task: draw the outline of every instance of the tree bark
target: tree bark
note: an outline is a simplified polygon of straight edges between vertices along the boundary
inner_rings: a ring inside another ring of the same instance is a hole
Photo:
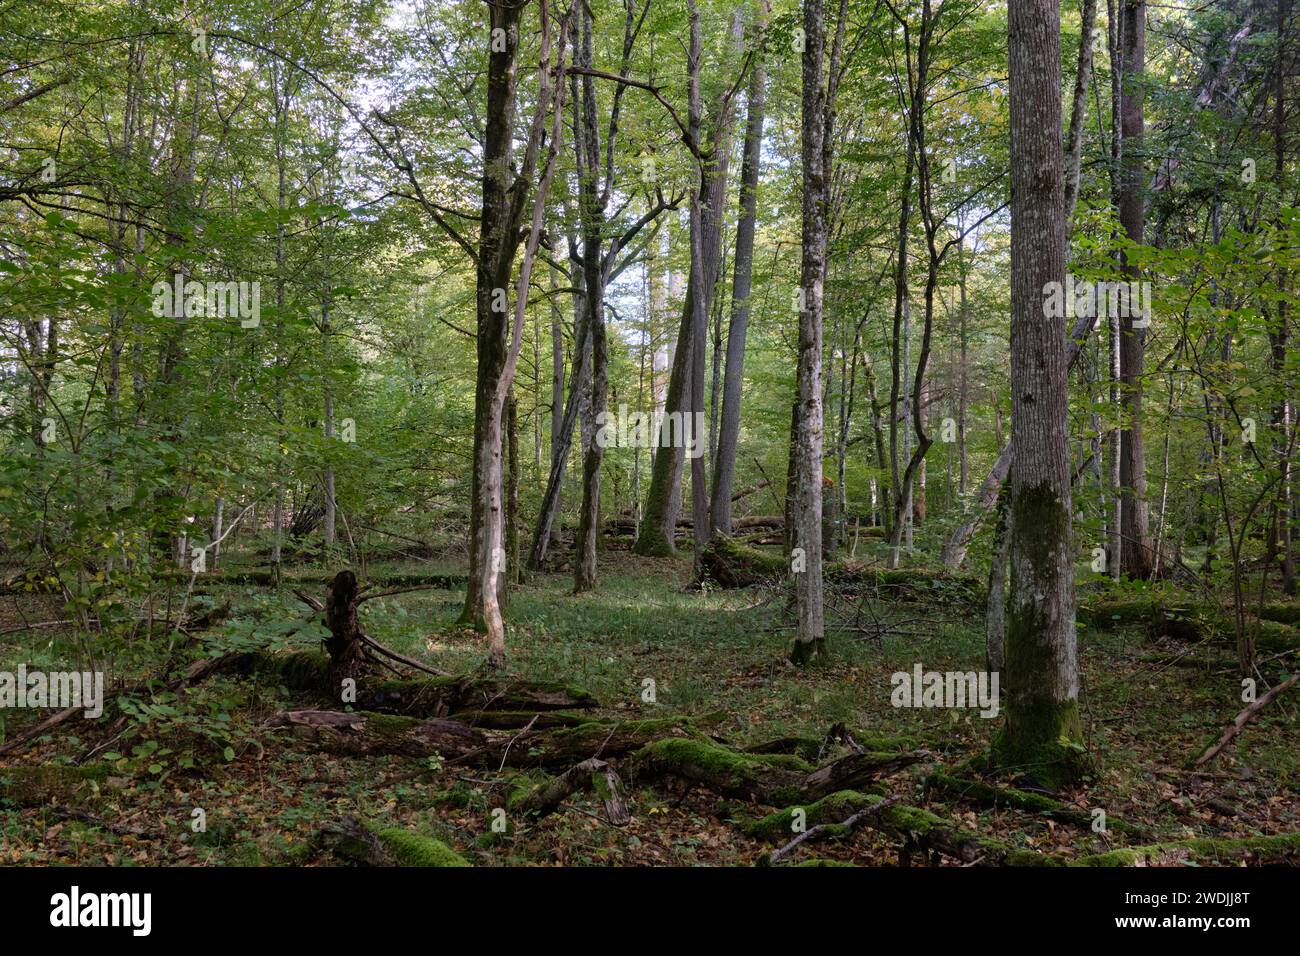
[[[1071,780],[1079,771],[1074,749],[1062,743],[1081,740],[1078,703],[1068,422],[1068,355],[1063,329],[1044,316],[1044,296],[1050,283],[1065,282],[1065,232],[1062,180],[1059,0],[1009,0],[1011,220],[1011,328],[1012,444],[1025,452],[1015,456],[1010,477],[1011,544],[1005,656],[1006,722],[994,747],[1002,766],[1030,767],[1036,776],[1048,783]]]
[[[731,316],[727,338],[725,375],[710,510],[713,533],[731,534],[731,508],[741,409],[745,347],[751,306],[753,260],[757,213],[757,199],[765,109],[766,69],[761,57],[761,44],[767,21],[765,13],[755,31],[754,42],[757,56],[749,84],[747,114],[740,182],[739,215],[735,244]]]
[[[1145,330],[1140,323],[1135,326],[1131,308],[1121,319],[1120,367],[1123,419],[1120,441],[1120,478],[1122,489],[1122,565],[1125,573],[1136,579],[1150,578],[1153,569],[1146,482],[1144,431],[1142,417],[1144,384],[1142,380],[1145,351]],[[1122,11],[1123,28],[1122,59],[1121,127],[1122,145],[1119,219],[1129,241],[1140,244],[1144,241],[1146,207],[1143,177],[1145,20],[1145,0],[1124,0]],[[1139,279],[1139,271],[1126,254],[1121,256],[1124,274],[1133,282]]]
[[[801,303],[797,367],[799,428],[797,433],[794,549],[802,549],[802,567],[794,565],[797,624],[791,659],[799,665],[825,653],[821,539],[823,418],[821,378],[824,278],[827,241],[825,139],[829,105],[822,78],[825,40],[825,14],[822,0],[803,0],[804,49],[802,58],[801,157],[803,178],[802,207]]]

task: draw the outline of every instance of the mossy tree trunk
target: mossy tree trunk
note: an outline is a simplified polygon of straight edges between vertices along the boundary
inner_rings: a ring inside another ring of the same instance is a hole
[[[1059,0],[1010,0],[1009,19],[1012,216],[1011,255],[1012,303],[1011,329],[1012,443],[1023,452],[1016,455],[1010,473],[1010,594],[1007,617],[1005,657],[1006,721],[996,747],[999,761],[1060,782],[1075,773],[1074,749],[1061,743],[1080,741],[1068,436],[1068,363],[1065,330],[1044,315],[1044,296],[1051,283],[1064,283],[1063,158],[1061,148]]]

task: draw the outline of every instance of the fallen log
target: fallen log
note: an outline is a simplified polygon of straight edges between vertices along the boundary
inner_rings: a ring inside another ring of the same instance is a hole
[[[617,773],[606,760],[590,758],[577,764],[557,777],[528,789],[522,789],[511,796],[507,804],[511,811],[524,815],[530,815],[539,819],[553,813],[563,801],[576,792],[591,790],[602,801],[608,823],[617,827],[625,826],[630,819],[625,800],[624,786]]]
[[[356,699],[345,701],[364,710],[413,716],[464,716],[490,711],[541,711],[587,709],[596,705],[595,699],[585,689],[557,682],[543,682],[493,677],[457,676],[435,676],[411,679],[384,679],[364,676],[357,678]],[[318,694],[331,701],[340,699],[331,690],[329,659],[317,652],[302,651],[287,655],[260,654],[254,664],[262,673],[278,678],[290,688]]]
[[[1143,626],[1149,637],[1165,637],[1188,642],[1211,640],[1235,641],[1236,625],[1232,615],[1222,613],[1213,608],[1178,602],[1165,602],[1158,598],[1137,598],[1111,601],[1092,602],[1079,606],[1077,620],[1088,626],[1104,630],[1126,625]],[[1244,626],[1256,633],[1256,643],[1259,648],[1271,651],[1286,651],[1300,647],[1300,629],[1286,621],[1248,615]],[[1280,618],[1290,616],[1289,605],[1265,605]]]
[[[479,752],[490,746],[491,740],[481,732],[459,721],[436,718],[424,720],[372,713],[312,710],[277,712],[264,725],[269,728],[290,728],[302,740],[334,753],[350,756],[394,754],[417,757],[439,755],[448,758]]]
[[[898,797],[890,797],[864,807],[839,823],[826,823],[818,824],[800,834],[788,843],[771,854],[766,862],[773,865],[803,842],[832,838],[841,838],[851,835],[860,824],[869,816],[880,812],[898,801]]]
[[[1192,839],[1160,843],[1130,848],[1122,848],[1072,861],[1071,866],[1100,867],[1165,866],[1183,866],[1193,863],[1224,865],[1231,863],[1281,864],[1300,865],[1300,832],[1232,839]]]
[[[439,840],[416,834],[400,828],[374,828],[366,826],[356,819],[349,817],[337,824],[323,829],[317,836],[317,844],[322,848],[349,862],[359,865],[374,867],[405,866],[410,867],[469,867],[469,863]]]
[[[970,779],[954,777],[941,773],[933,773],[926,779],[927,786],[976,805],[997,808],[1012,808],[1056,821],[1084,828],[1091,828],[1093,821],[1091,813],[1067,805],[1044,795],[1011,788],[998,787]],[[1110,816],[1106,818],[1106,829],[1136,835],[1146,835],[1147,829]]]
[[[771,842],[785,839],[795,831],[795,822],[800,819],[805,825],[832,824],[846,817],[883,804],[877,812],[866,815],[858,822],[902,840],[900,856],[906,862],[914,852],[936,852],[971,864],[1025,866],[1060,865],[1059,861],[1030,850],[1015,848],[1005,842],[954,826],[928,810],[895,802],[878,793],[865,793],[855,790],[842,790],[811,803],[789,806],[746,825],[743,830],[750,836]]]
[[[839,790],[856,788],[931,757],[928,751],[901,753],[854,753],[816,769],[800,758],[787,755],[742,753],[708,740],[671,738],[650,743],[632,756],[633,776],[639,780],[673,777],[704,786],[723,796],[753,800],[771,806],[810,803]]]
[[[290,728],[301,740],[326,751],[347,756],[396,754],[416,757],[438,755],[450,763],[488,768],[567,767],[589,758],[607,759],[622,756],[673,734],[699,739],[698,723],[685,718],[652,719],[628,721],[591,721],[577,726],[519,732],[482,730],[462,721],[444,718],[427,719],[366,712],[304,710],[279,712],[267,719],[266,728]]]

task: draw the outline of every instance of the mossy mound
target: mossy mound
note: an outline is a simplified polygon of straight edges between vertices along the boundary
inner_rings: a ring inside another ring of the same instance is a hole
[[[440,841],[434,838],[416,834],[400,828],[391,827],[378,830],[376,834],[400,866],[409,867],[467,867],[472,865]]]

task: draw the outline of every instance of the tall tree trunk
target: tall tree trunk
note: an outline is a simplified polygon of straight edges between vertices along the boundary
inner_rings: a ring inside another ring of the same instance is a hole
[[[499,596],[483,594],[483,583],[490,578],[494,588],[503,580],[500,573],[503,554],[496,531],[501,527],[502,449],[502,403],[496,400],[506,363],[509,320],[508,293],[518,243],[515,212],[512,201],[512,170],[517,83],[518,33],[526,0],[506,0],[489,6],[489,35],[494,41],[489,48],[480,227],[476,282],[476,372],[468,579],[466,601],[459,623],[487,629],[486,604],[490,600],[499,608]]]
[[[1289,340],[1287,299],[1285,295],[1289,276],[1284,265],[1278,264],[1276,288],[1283,293],[1277,301],[1276,326],[1271,337],[1271,356],[1273,369],[1283,397],[1274,410],[1274,420],[1277,431],[1276,444],[1280,475],[1277,508],[1281,555],[1282,589],[1289,596],[1297,591],[1292,529],[1291,448],[1292,412],[1286,375]],[[1277,50],[1275,54],[1274,101],[1274,146],[1275,176],[1278,192],[1277,229],[1285,229],[1281,210],[1287,205],[1285,164],[1286,156],[1285,67],[1287,28],[1292,0],[1279,0],[1276,15]]]
[[[822,78],[825,40],[825,18],[822,0],[803,0],[804,51],[802,60],[801,155],[803,180],[802,203],[802,243],[800,287],[804,297],[800,314],[797,375],[799,429],[797,434],[794,551],[801,564],[794,565],[797,624],[791,659],[799,665],[825,653],[821,539],[823,418],[821,376],[824,279],[827,238],[825,144],[828,104]]]
[[[725,377],[710,509],[713,533],[731,534],[731,504],[740,422],[745,348],[751,304],[753,260],[757,213],[757,199],[765,105],[766,71],[761,55],[761,45],[767,22],[765,14],[754,32],[755,61],[749,86],[746,128],[743,147],[739,203],[740,209],[735,245],[731,318],[727,336]]]
[[[697,322],[706,324],[720,265],[721,227],[725,201],[731,137],[732,111],[728,105],[714,111],[712,123],[712,144],[707,160],[702,162],[699,181],[691,201],[699,204],[699,241],[692,239],[692,266],[683,303],[668,388],[664,404],[665,415],[657,440],[644,516],[634,550],[643,555],[667,555],[675,553],[675,527],[680,505],[685,450],[681,439],[669,440],[673,419],[679,419],[684,431],[694,428],[690,381]],[[693,265],[696,254],[701,258],[698,269]]]
[[[602,270],[602,232],[605,216],[597,181],[600,171],[600,148],[593,77],[586,75],[582,77],[581,121],[575,129],[576,146],[579,154],[580,213],[583,232],[582,264],[585,290],[586,320],[591,338],[591,373],[590,413],[593,424],[598,425],[604,421],[607,397],[608,364],[604,315],[604,278]],[[595,588],[597,569],[597,544],[600,527],[600,471],[603,458],[603,447],[599,438],[601,431],[594,429],[584,448],[583,469],[583,493],[578,534],[575,544],[574,591],[580,593]],[[592,26],[590,9],[585,7],[586,13],[579,13],[582,28],[580,63],[589,70],[592,64]]]
[[[1063,329],[1044,317],[1044,296],[1050,283],[1063,284],[1065,276],[1065,232],[1062,179],[1059,0],[1009,0],[1011,223],[1011,335],[1012,443],[1024,452],[1016,455],[1010,477],[1011,540],[1010,553],[1011,588],[1008,606],[1005,655],[1006,722],[995,747],[1001,765],[1027,768],[1048,785],[1073,779],[1081,767],[1068,743],[1080,741],[1068,436],[1068,356]]]
[[[1131,307],[1121,319],[1121,378],[1124,419],[1121,434],[1120,470],[1123,500],[1121,522],[1123,540],[1121,552],[1124,571],[1133,578],[1149,579],[1153,570],[1146,481],[1144,432],[1142,414],[1144,385],[1142,380],[1145,351],[1145,330],[1141,321],[1135,324]],[[1144,119],[1145,0],[1123,0],[1123,16],[1121,131],[1122,139],[1120,221],[1130,242],[1143,243],[1146,211],[1143,164]],[[1123,256],[1123,270],[1132,282],[1139,278],[1139,269]]]
[[[506,404],[521,348],[533,263],[541,238],[546,200],[563,136],[565,49],[572,13],[561,29],[557,63],[551,64],[551,31],[546,0],[539,5],[541,36],[537,95],[523,159],[517,176],[512,169],[518,30],[524,5],[496,4],[490,7],[490,25],[505,40],[490,53],[480,244],[477,259],[478,356],[469,586],[462,620],[481,623],[487,635],[489,663],[501,668],[505,659],[505,635],[502,608],[507,555],[504,547],[503,432]],[[521,240],[524,244],[511,315],[507,310],[513,265]],[[549,109],[552,117],[546,160],[538,177],[538,162]],[[537,180],[526,241],[520,226],[535,176]]]

